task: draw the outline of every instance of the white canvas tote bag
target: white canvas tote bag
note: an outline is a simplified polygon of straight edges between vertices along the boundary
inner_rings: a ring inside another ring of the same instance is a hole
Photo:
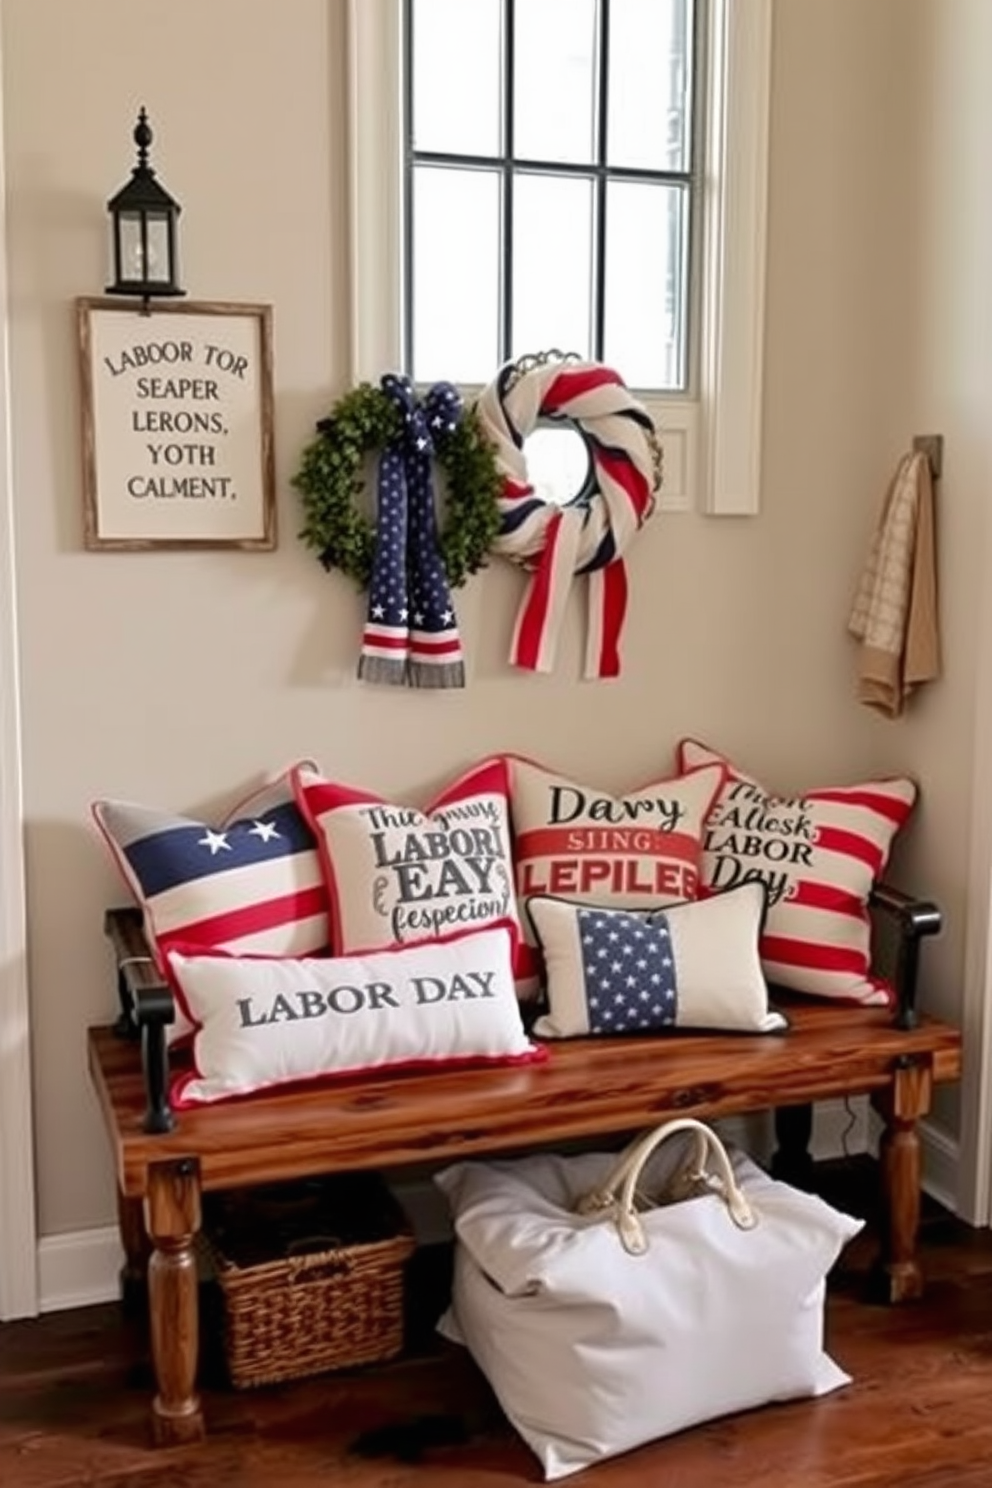
[[[728,1153],[714,1132],[697,1121],[681,1118],[645,1135],[623,1154],[539,1155],[518,1160],[457,1163],[435,1179],[450,1203],[457,1237],[452,1305],[439,1324],[441,1333],[467,1345],[513,1425],[540,1459],[547,1480],[563,1477],[599,1460],[699,1422],[771,1401],[822,1394],[850,1381],[823,1350],[825,1274],[863,1223],[767,1175],[742,1152]]]

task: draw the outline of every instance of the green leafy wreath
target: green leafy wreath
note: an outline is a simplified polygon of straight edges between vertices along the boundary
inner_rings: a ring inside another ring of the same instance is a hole
[[[366,454],[382,450],[402,433],[402,417],[395,403],[382,390],[364,382],[343,396],[317,425],[318,435],[303,451],[301,466],[291,483],[302,495],[306,521],[298,536],[315,551],[325,569],[340,569],[364,589],[370,582],[376,545],[376,523],[357,503],[365,484],[363,473]],[[447,480],[446,509],[439,533],[439,544],[449,585],[459,587],[482,566],[501,525],[498,500],[503,484],[491,445],[485,437],[473,409],[467,409],[453,430],[435,440],[435,457]]]

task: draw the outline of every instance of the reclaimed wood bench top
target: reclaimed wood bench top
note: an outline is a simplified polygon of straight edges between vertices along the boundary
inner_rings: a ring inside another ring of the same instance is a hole
[[[961,1033],[956,1027],[925,1016],[909,1031],[896,1027],[888,1010],[784,1000],[791,1026],[786,1033],[770,1035],[681,1034],[655,1037],[583,1039],[551,1044],[548,1061],[535,1065],[396,1073],[366,1074],[176,1113],[175,1130],[156,1136],[142,1130],[146,1103],[139,1045],[102,1026],[88,1031],[90,1069],[111,1138],[121,1193],[131,1197],[146,1194],[150,1167],[195,1159],[204,1190],[302,1177],[314,1173],[451,1160],[461,1156],[537,1146],[600,1134],[619,1134],[678,1115],[712,1118],[886,1089],[906,1063],[921,1063],[935,1082],[956,1080],[961,1074]]]

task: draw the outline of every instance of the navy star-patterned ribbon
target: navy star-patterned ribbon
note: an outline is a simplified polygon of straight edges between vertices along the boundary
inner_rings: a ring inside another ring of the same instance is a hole
[[[441,688],[465,686],[463,654],[438,538],[432,470],[436,439],[456,428],[464,410],[461,397],[451,383],[436,383],[419,403],[408,378],[389,373],[381,378],[380,388],[396,405],[402,416],[402,433],[383,450],[379,461],[377,500],[377,539],[358,674],[366,682]]]

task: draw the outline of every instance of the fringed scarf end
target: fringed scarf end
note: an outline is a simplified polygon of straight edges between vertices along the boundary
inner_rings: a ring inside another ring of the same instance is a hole
[[[410,686],[422,688],[465,688],[465,670],[463,661],[439,663],[410,661],[408,671],[408,682]]]
[[[388,685],[408,685],[408,663],[406,659],[375,656],[362,654],[359,659],[357,673],[359,679],[366,682]]]

